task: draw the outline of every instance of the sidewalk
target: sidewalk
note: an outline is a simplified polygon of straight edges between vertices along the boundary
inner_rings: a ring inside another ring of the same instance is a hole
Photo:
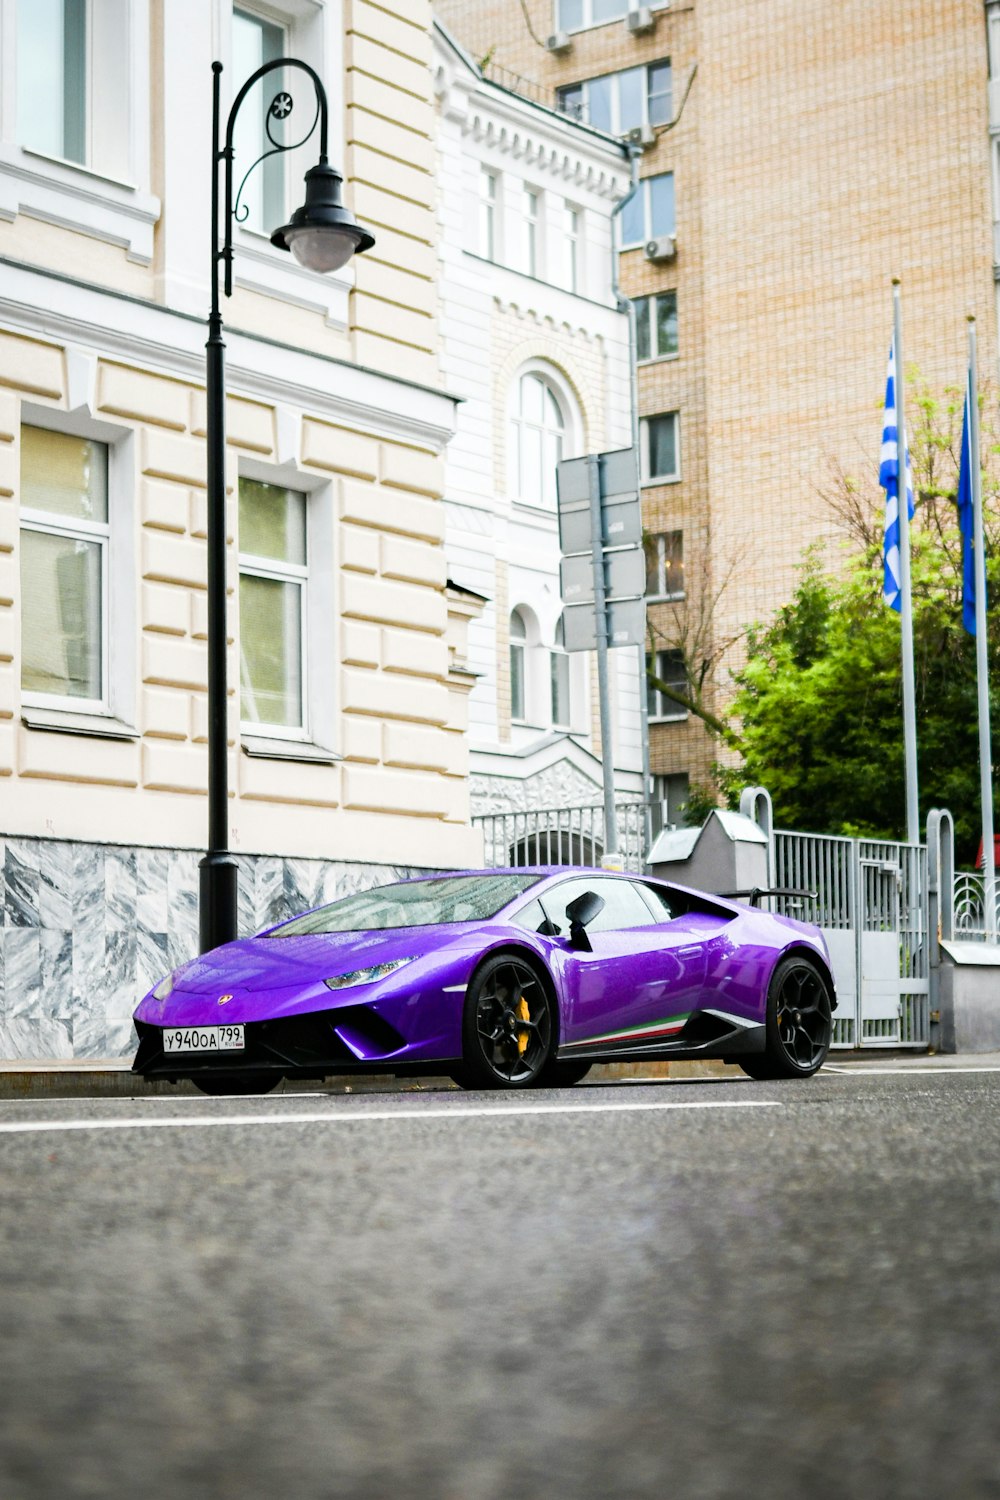
[[[191,1083],[149,1083],[131,1073],[128,1059],[100,1059],[92,1060],[0,1061],[0,1100],[201,1096]],[[1000,1053],[933,1054],[905,1052],[833,1052],[826,1066],[832,1072],[866,1073],[937,1070],[1000,1069]],[[738,1079],[745,1077],[736,1064],[707,1060],[596,1065],[586,1079],[589,1084],[701,1078]],[[449,1080],[441,1077],[396,1078],[390,1075],[375,1074],[333,1078],[324,1082],[284,1080],[274,1094],[324,1093],[328,1094],[414,1092],[453,1088]]]

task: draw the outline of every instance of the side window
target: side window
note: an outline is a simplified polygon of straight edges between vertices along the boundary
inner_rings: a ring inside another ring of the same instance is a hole
[[[540,901],[535,899],[512,918],[513,924],[532,932],[539,932],[542,928],[547,926],[547,920]]]
[[[658,924],[670,921],[678,914],[671,902],[670,894],[664,887],[643,884],[637,888],[655,913],[655,920]]]
[[[651,909],[634,883],[628,880],[598,876],[593,878],[584,877],[567,881],[549,892],[542,898],[546,912],[564,935],[569,933],[570,922],[565,909],[584,892],[591,891],[601,896],[605,903],[604,908],[588,927],[588,932],[615,931],[653,925],[656,920]]]

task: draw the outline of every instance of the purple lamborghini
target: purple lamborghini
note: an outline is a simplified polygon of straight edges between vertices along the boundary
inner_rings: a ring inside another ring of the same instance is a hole
[[[465,1087],[503,1089],[574,1084],[598,1061],[726,1057],[755,1078],[809,1077],[821,1066],[829,1048],[835,999],[829,956],[818,929],[719,897],[646,878],[561,867],[481,871],[420,878],[353,894],[251,937],[220,946],[163,977],[134,1012],[139,1045],[132,1069],[148,1078],[189,1079],[208,1094],[267,1092],[284,1077],[317,1079],[356,1071],[447,1075]]]

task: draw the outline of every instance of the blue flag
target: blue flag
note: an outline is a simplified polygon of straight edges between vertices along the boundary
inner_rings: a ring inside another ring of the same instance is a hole
[[[974,509],[971,476],[969,392],[967,388],[963,417],[962,441],[957,501],[959,527],[962,538],[962,561],[963,583],[962,608],[964,629],[971,635],[976,636],[976,566],[974,542]]]
[[[895,348],[893,343],[889,357],[879,477],[879,484],[886,491],[883,558],[884,562],[884,595],[887,605],[898,612],[901,608],[900,536],[898,503],[899,447],[896,417],[895,386]],[[909,519],[914,516],[914,500],[910,454],[906,449],[906,491]]]

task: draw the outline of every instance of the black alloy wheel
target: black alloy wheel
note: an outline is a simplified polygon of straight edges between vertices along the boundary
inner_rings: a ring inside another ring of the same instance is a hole
[[[765,1052],[737,1058],[744,1072],[757,1079],[802,1078],[812,1076],[822,1065],[828,1053],[832,1036],[832,1010],[830,990],[826,978],[815,965],[806,958],[795,955],[780,962],[772,976],[767,1003]]]
[[[465,1088],[516,1089],[533,1085],[552,1054],[555,1038],[553,1005],[547,988],[533,965],[517,956],[502,954],[486,961],[474,976],[467,993],[463,1018],[463,1067],[452,1076]]]
[[[282,1074],[276,1073],[212,1074],[192,1077],[191,1081],[200,1092],[213,1096],[262,1095],[271,1092],[281,1080]]]

